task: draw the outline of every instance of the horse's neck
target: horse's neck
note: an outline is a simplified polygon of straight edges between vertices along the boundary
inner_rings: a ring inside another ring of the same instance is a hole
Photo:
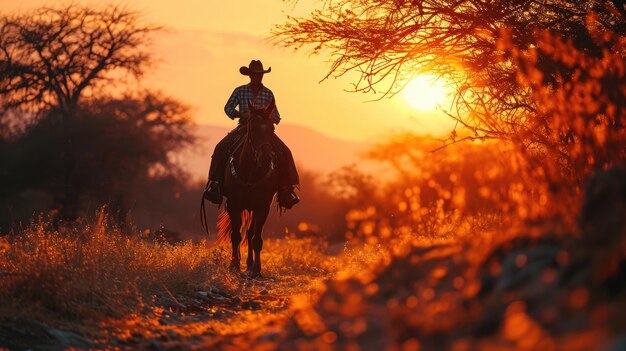
[[[254,149],[250,140],[247,136],[243,143],[238,159],[238,165],[237,163],[238,168],[243,175],[249,175],[252,171],[254,167]]]

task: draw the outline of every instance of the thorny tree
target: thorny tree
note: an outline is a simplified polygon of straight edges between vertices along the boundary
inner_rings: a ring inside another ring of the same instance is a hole
[[[140,77],[152,60],[145,49],[149,42],[149,34],[159,28],[154,26],[140,24],[140,15],[115,5],[97,9],[75,5],[60,8],[46,7],[29,12],[0,16],[0,125],[6,129],[9,125],[21,129],[52,109],[58,112],[66,119],[71,119],[81,98],[118,74],[117,78],[129,73],[136,77]]]
[[[330,54],[334,61],[326,77],[356,72],[361,76],[354,86],[354,91],[377,92],[385,96],[398,92],[413,76],[425,73],[438,75],[451,84],[456,92],[454,102],[444,110],[462,127],[462,136],[457,135],[457,128],[452,132],[448,143],[461,140],[496,139],[511,141],[524,153],[554,157],[562,167],[569,168],[571,173],[577,173],[576,164],[563,155],[569,144],[579,142],[571,128],[554,128],[551,114],[545,112],[532,92],[539,86],[555,90],[566,87],[577,71],[590,69],[591,65],[575,65],[572,58],[554,56],[551,48],[544,48],[546,30],[560,38],[575,52],[597,62],[596,69],[604,62],[624,61],[626,32],[626,8],[622,0],[564,1],[560,0],[341,0],[324,2],[322,9],[314,11],[308,18],[292,18],[274,29],[274,39],[282,45],[297,48],[313,46],[313,53]],[[619,106],[603,122],[610,128],[624,128],[619,122],[623,118],[624,76],[618,69],[595,80],[602,85],[602,93]],[[537,68],[531,70],[523,66],[530,62]]]
[[[50,179],[61,179],[60,191],[55,191],[55,206],[61,210],[61,216],[67,218],[76,216],[80,193],[75,185],[86,181],[81,178],[81,170],[85,168],[79,157],[81,121],[78,115],[83,112],[81,101],[102,96],[116,87],[112,82],[118,82],[126,76],[139,78],[153,61],[146,47],[150,44],[150,36],[158,27],[142,23],[140,14],[118,6],[106,6],[95,9],[74,4],[61,7],[45,7],[22,13],[0,15],[0,136],[3,143],[19,138],[45,120],[54,121],[61,132],[63,146],[54,160],[58,160],[62,168],[55,174],[47,174]]]

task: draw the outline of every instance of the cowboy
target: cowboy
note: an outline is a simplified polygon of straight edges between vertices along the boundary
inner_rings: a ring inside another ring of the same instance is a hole
[[[248,67],[242,66],[239,70],[241,74],[250,77],[250,83],[236,88],[231,95],[226,104],[224,109],[227,116],[232,119],[239,118],[238,126],[216,145],[209,171],[209,180],[205,195],[208,200],[219,205],[222,201],[221,186],[220,182],[224,173],[228,154],[237,137],[245,132],[245,125],[250,117],[249,102],[256,110],[265,107],[275,100],[273,92],[262,84],[264,74],[271,72],[271,66],[265,71],[260,60],[252,60]],[[289,209],[300,201],[293,188],[299,184],[299,178],[292,155],[288,147],[274,134],[272,145],[278,156],[279,187],[278,200],[280,206]],[[272,120],[276,125],[281,119],[277,108],[273,109],[271,116]]]

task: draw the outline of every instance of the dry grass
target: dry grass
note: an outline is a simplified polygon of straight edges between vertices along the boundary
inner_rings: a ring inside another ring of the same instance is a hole
[[[0,322],[21,325],[25,321],[42,322],[51,327],[75,331],[91,338],[101,345],[140,338],[151,339],[172,333],[210,339],[212,334],[216,342],[227,336],[254,332],[277,321],[288,319],[291,312],[290,306],[296,301],[309,301],[321,293],[325,283],[335,278],[359,275],[388,260],[390,254],[378,245],[347,244],[329,248],[323,237],[296,238],[290,234],[281,239],[266,240],[263,251],[263,280],[249,280],[227,271],[231,248],[207,242],[184,242],[173,245],[143,232],[130,233],[110,224],[104,211],[92,221],[82,220],[54,229],[48,220],[40,220],[0,240],[0,271],[4,275],[0,281]],[[185,304],[199,296],[198,291],[217,291],[230,297],[224,302],[197,301],[201,316],[194,317],[192,312],[174,310],[163,304],[163,300],[186,298]],[[160,322],[167,313],[176,312],[180,322],[174,326]],[[240,305],[247,301],[257,301],[263,307],[259,310],[251,311]],[[247,249],[242,247],[244,266]],[[40,336],[37,342],[42,342],[46,337]],[[202,344],[212,343],[205,339]]]
[[[195,294],[211,285],[233,295],[245,295],[248,287],[239,276],[228,273],[226,269],[230,256],[230,247],[216,246],[206,241],[195,243],[188,241],[173,245],[143,232],[129,233],[109,224],[105,212],[92,221],[82,220],[54,230],[48,221],[40,220],[0,240],[0,271],[3,276],[0,280],[0,315],[42,320],[53,324],[59,321],[80,322],[86,320],[98,320],[104,317],[122,318],[152,305],[156,297],[183,294]],[[326,255],[327,246],[321,239],[288,237],[280,240],[266,240],[262,257],[264,275],[277,281],[275,293],[287,296],[309,291],[318,282],[334,276],[338,270],[361,271],[364,266],[379,261],[377,249],[343,249],[340,253],[342,258]],[[246,251],[245,246],[242,250],[245,260]]]
[[[79,223],[57,230],[51,229],[50,224],[40,220],[22,231],[9,236],[0,250],[0,270],[6,277],[0,281],[0,304],[3,310],[19,314],[22,306],[29,306],[30,313],[53,314],[69,320],[73,320],[102,315],[115,316],[134,311],[156,294],[165,291],[182,292],[192,290],[200,286],[215,275],[215,262],[220,259],[215,250],[211,250],[206,243],[194,244],[187,242],[176,245],[171,245],[161,240],[147,240],[146,236],[125,234],[118,228],[107,226],[104,211],[94,223]]]

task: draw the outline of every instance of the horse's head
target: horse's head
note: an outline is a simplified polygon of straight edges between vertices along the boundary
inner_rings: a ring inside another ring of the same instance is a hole
[[[250,112],[250,117],[249,121],[252,121],[256,123],[270,123],[268,124],[273,125],[271,118],[271,116],[275,108],[275,102],[272,100],[270,104],[262,108],[257,108],[253,105],[251,101],[248,101],[248,108]]]
[[[276,105],[273,100],[267,107],[256,109],[249,100],[248,105],[250,116],[247,127],[249,140],[253,149],[255,150],[255,159],[258,166],[261,166],[269,163],[272,159],[272,154],[271,141],[274,131],[274,125],[271,117]]]

